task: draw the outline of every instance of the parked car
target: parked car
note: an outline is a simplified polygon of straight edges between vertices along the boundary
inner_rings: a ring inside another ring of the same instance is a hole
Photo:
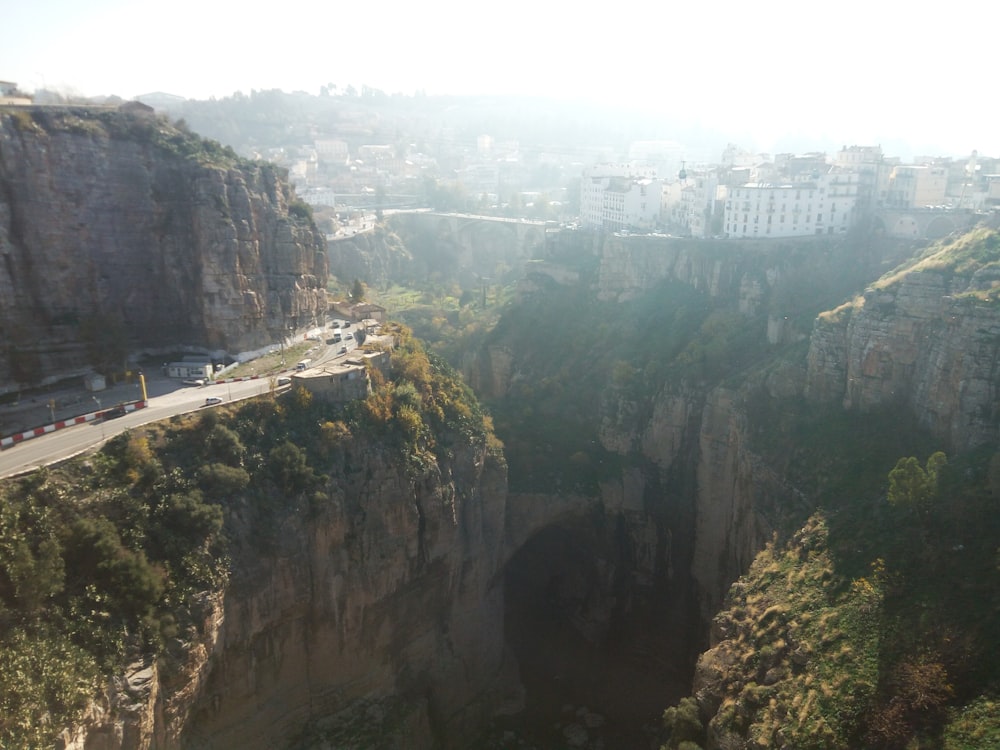
[[[210,396],[205,399],[205,406],[217,405],[222,403],[222,398],[214,396]]]

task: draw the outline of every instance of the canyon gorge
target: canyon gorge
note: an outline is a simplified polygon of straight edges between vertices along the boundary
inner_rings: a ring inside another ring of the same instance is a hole
[[[659,748],[662,711],[708,679],[695,668],[699,654],[719,640],[711,625],[730,589],[770,541],[789,538],[820,504],[820,490],[797,469],[796,437],[787,425],[814,415],[892,416],[950,455],[996,445],[1000,428],[997,364],[1000,359],[1000,236],[994,222],[928,247],[867,234],[752,243],[562,231],[528,237],[498,230],[451,232],[435,216],[392,218],[370,236],[330,244],[293,208],[297,201],[280,174],[266,166],[237,162],[146,113],[115,112],[96,116],[70,110],[62,114],[0,115],[0,319],[0,383],[68,377],[91,365],[87,322],[113,321],[132,351],[184,345],[234,352],[261,347],[286,326],[325,315],[327,273],[379,284],[424,278],[440,257],[451,259],[456,280],[501,262],[517,278],[517,295],[494,328],[452,364],[475,394],[468,402],[487,406],[496,425],[464,430],[467,412],[404,450],[373,430],[333,441],[325,424],[349,419],[341,413],[302,420],[288,434],[308,448],[316,484],[276,492],[266,515],[238,493],[221,500],[229,545],[227,581],[189,603],[189,626],[158,655],[144,653],[102,683],[101,695],[59,736],[60,747],[84,750],[257,747],[468,748],[520,737],[530,747]],[[419,406],[430,414],[444,392],[427,387]],[[233,430],[254,430],[236,414]]]

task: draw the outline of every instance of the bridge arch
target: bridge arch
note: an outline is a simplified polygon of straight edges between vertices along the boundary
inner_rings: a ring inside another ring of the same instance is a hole
[[[453,240],[455,234],[452,220],[446,217],[441,217],[437,223],[436,230],[438,239],[445,240]]]
[[[935,240],[943,238],[947,236],[958,229],[957,223],[951,216],[945,215],[936,215],[928,223],[924,231],[924,235],[929,239]]]

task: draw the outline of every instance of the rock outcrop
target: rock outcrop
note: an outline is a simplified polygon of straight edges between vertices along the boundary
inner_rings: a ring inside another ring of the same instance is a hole
[[[0,115],[0,323],[7,347],[0,351],[0,382],[37,382],[94,367],[93,348],[100,345],[100,332],[112,329],[128,351],[189,345],[235,353],[261,347],[292,325],[306,325],[326,310],[327,261],[324,240],[307,217],[288,213],[296,198],[278,168],[239,160],[231,151],[178,129],[152,115],[111,109],[34,107],[4,110]]]
[[[399,283],[411,277],[413,272],[413,257],[396,234],[379,225],[375,229],[348,236],[341,236],[328,241],[328,252],[331,274],[335,275],[343,284],[351,284],[356,278],[370,286],[381,288],[393,283]]]
[[[860,298],[818,318],[809,349],[806,394],[817,402],[841,402],[845,408],[863,412],[889,405],[902,405],[916,416],[919,423],[941,438],[955,452],[996,441],[1000,424],[1000,308],[1000,271],[988,252],[983,260],[956,262],[951,258],[962,251],[960,245],[980,244],[987,250],[997,248],[997,231],[982,228],[954,243],[943,244],[914,267],[899,272],[868,288]]]

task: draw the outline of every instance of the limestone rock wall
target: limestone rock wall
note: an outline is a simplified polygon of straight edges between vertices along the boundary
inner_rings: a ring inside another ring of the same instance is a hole
[[[747,570],[755,556],[772,535],[775,519],[786,509],[797,507],[800,499],[794,488],[787,485],[778,474],[755,454],[749,444],[745,414],[737,402],[739,394],[720,388],[711,392],[702,412],[698,440],[696,475],[694,542],[690,573],[697,585],[700,614],[705,622],[717,612],[732,581]]]
[[[119,111],[36,107],[0,112],[0,327],[8,346],[0,351],[0,382],[12,380],[10,347],[30,354],[31,369],[41,379],[87,369],[90,364],[84,332],[89,323],[111,321],[121,324],[130,349],[190,345],[238,352],[261,346],[292,324],[306,325],[325,310],[327,263],[324,240],[309,222],[289,216],[288,205],[295,198],[279,170],[197,150],[205,143],[159,119]]]
[[[413,257],[397,235],[378,225],[374,230],[328,241],[328,252],[331,274],[335,275],[343,284],[350,285],[357,278],[370,286],[381,288],[391,283],[398,283],[413,276]]]
[[[997,441],[1000,421],[1000,309],[990,290],[1000,281],[991,270],[968,273],[948,273],[930,268],[904,273],[891,282],[868,289],[856,302],[819,319],[810,343],[806,395],[819,402],[840,401],[845,408],[866,411],[885,405],[902,405],[915,415],[921,424],[947,442],[953,452]]]
[[[465,747],[472,733],[481,729],[493,708],[503,704],[503,589],[496,576],[502,564],[506,483],[504,467],[478,447],[458,451],[453,464],[431,466],[416,480],[377,451],[351,456],[348,473],[327,488],[328,498],[313,503],[313,513],[301,512],[285,518],[275,533],[272,552],[259,555],[249,546],[240,556],[240,568],[227,595],[220,637],[209,662],[205,690],[185,730],[185,748],[278,747],[307,728],[319,739],[325,732],[343,742],[350,738],[372,748]]]
[[[497,710],[519,710],[523,695],[516,667],[505,651],[502,575],[506,497],[506,466],[479,444],[456,449],[447,463],[429,463],[420,477],[412,475],[397,459],[370,445],[334,460],[327,486],[299,507],[286,508],[262,527],[249,508],[232,508],[227,524],[232,535],[233,573],[227,588],[205,602],[199,637],[172,643],[168,659],[131,665],[78,727],[63,732],[62,750],[186,750],[287,747],[293,739],[317,747],[363,747],[381,750],[467,747]]]

